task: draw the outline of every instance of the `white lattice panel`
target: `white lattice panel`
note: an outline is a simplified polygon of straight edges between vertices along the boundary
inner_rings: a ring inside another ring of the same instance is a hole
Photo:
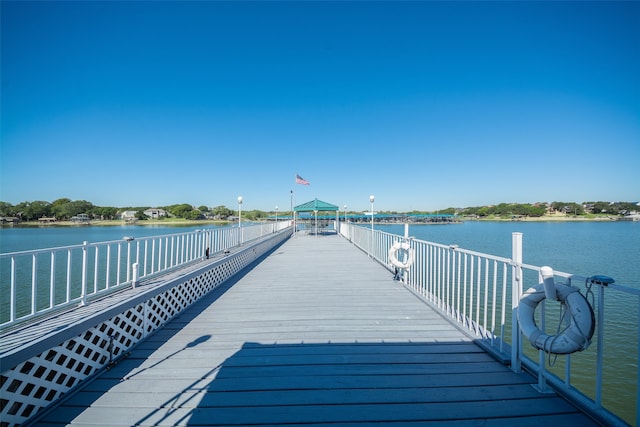
[[[0,427],[16,426],[23,423],[66,393],[128,351],[142,339],[153,332],[266,252],[278,242],[266,241],[251,249],[230,257],[224,262],[194,277],[187,279],[168,290],[103,322],[79,335],[26,361],[2,373],[0,377]]]

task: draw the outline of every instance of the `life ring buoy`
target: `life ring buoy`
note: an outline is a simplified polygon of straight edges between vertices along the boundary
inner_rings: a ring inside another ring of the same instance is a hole
[[[397,242],[390,247],[388,254],[389,258],[389,262],[393,265],[398,268],[404,269],[408,269],[412,265],[414,261],[414,251],[411,247],[409,243],[405,242]],[[406,252],[407,256],[406,256],[404,261],[400,261],[398,258],[398,253],[401,251]]]
[[[595,330],[595,319],[593,309],[585,297],[580,293],[578,288],[560,284],[555,284],[556,295],[560,302],[565,305],[570,317],[570,323],[564,330],[555,335],[547,335],[537,327],[534,316],[536,307],[545,297],[544,282],[530,288],[521,296],[517,314],[521,331],[529,340],[532,346],[547,353],[558,354],[568,354],[584,350],[589,346]]]

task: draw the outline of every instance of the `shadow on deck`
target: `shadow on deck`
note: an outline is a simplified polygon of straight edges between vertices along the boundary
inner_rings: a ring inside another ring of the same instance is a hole
[[[189,357],[198,346],[206,346],[211,337],[206,335],[148,367],[140,366],[144,360],[133,356],[83,389],[38,425],[55,425],[71,423],[75,425],[191,425],[195,426],[216,425],[350,424],[379,423],[390,425],[405,423],[434,422],[440,425],[471,425],[538,426],[542,423],[573,425],[593,424],[568,403],[555,395],[540,395],[530,385],[533,379],[525,373],[517,374],[496,363],[472,343],[365,343],[263,345],[249,342],[220,365],[211,368],[206,359]],[[168,361],[174,366],[169,378],[153,368]]]

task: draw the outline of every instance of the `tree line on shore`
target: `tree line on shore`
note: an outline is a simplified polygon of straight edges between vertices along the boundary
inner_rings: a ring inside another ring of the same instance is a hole
[[[449,208],[435,212],[415,211],[409,213],[422,214],[427,213],[450,214],[481,217],[497,216],[502,217],[513,216],[540,217],[551,212],[555,212],[577,216],[591,214],[625,215],[631,212],[640,210],[637,202],[607,202],[603,201],[578,203],[557,201],[550,203],[521,204],[513,203],[503,203],[496,205],[461,208]],[[21,221],[36,221],[42,218],[54,218],[58,220],[69,220],[75,216],[85,214],[92,219],[112,220],[119,219],[119,214],[124,211],[136,211],[136,219],[143,220],[148,219],[144,211],[152,207],[145,206],[139,207],[107,207],[97,206],[85,200],[72,200],[68,198],[61,198],[52,202],[42,201],[22,202],[16,205],[0,201],[0,217],[8,217],[17,218]],[[201,206],[197,207],[185,203],[160,207],[171,217],[196,220],[201,219],[226,219],[238,212],[222,205],[214,207]],[[242,211],[243,218],[250,220],[259,220],[269,216],[274,213],[257,210]]]
[[[572,202],[555,201],[550,203],[542,202],[532,204],[502,203],[495,205],[460,208],[450,208],[438,211],[440,213],[456,214],[466,216],[487,217],[491,216],[504,217],[516,216],[527,217],[541,217],[548,214],[557,213],[578,216],[590,214],[601,215],[603,214],[617,216],[623,216],[636,211],[640,210],[639,202],[609,202],[605,201],[587,202],[580,203]]]

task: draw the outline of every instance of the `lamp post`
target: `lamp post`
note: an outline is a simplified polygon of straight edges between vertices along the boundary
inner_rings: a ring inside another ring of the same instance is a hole
[[[278,212],[278,206],[275,206],[275,232],[279,231],[278,230],[278,216],[277,218]]]
[[[239,208],[238,211],[239,211],[238,222],[239,232],[240,236],[240,244],[242,244],[242,238],[241,219],[241,209],[243,200],[242,196],[238,196],[237,200]]]
[[[371,206],[371,234],[370,251],[370,255],[373,256],[373,248],[374,228],[374,203],[375,199],[374,195],[370,195],[369,199]]]
[[[347,218],[346,211],[347,207],[346,203],[344,206],[344,221],[346,224]]]

